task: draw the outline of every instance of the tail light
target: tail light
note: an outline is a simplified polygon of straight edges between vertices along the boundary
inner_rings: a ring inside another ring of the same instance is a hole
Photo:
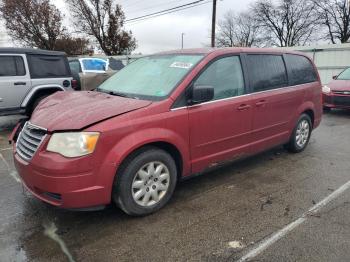
[[[76,90],[78,87],[78,81],[73,79],[72,81],[71,79],[71,84],[72,88]]]

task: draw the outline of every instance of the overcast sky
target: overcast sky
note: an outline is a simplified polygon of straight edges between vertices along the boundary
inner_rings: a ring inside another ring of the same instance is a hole
[[[141,52],[146,54],[164,50],[175,49],[181,48],[181,33],[185,33],[184,40],[184,44],[185,48],[190,48],[201,47],[210,43],[209,35],[210,35],[212,3],[208,3],[203,5],[166,15],[134,23],[130,23],[126,24],[126,29],[131,30],[136,38],[139,46],[135,52]],[[122,6],[127,19],[129,19],[195,1],[193,0],[117,0]],[[217,15],[219,20],[224,13],[231,9],[235,11],[241,11],[246,9],[253,0],[218,0],[217,9]],[[64,0],[50,0],[65,14],[65,24],[68,25],[70,19],[68,10],[65,5]]]

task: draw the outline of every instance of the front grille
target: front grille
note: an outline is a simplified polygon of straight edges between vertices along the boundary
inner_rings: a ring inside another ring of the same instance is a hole
[[[47,133],[46,129],[39,127],[34,125],[29,122],[26,122],[18,137],[16,145],[16,150],[19,156],[25,160],[29,161],[30,160],[31,160]]]
[[[346,95],[350,95],[350,91],[333,91],[334,94]]]
[[[343,106],[350,106],[350,96],[337,96],[333,97],[333,104]]]

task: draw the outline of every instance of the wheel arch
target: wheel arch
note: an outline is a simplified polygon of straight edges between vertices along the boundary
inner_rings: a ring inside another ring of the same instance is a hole
[[[311,120],[312,127],[314,126],[315,116],[314,111],[311,109],[307,109],[301,114],[305,114],[309,116]]]
[[[120,165],[124,162],[125,162],[128,157],[132,156],[137,153],[152,147],[154,148],[158,148],[165,151],[166,152],[174,159],[177,169],[177,176],[179,180],[182,176],[183,170],[183,158],[179,149],[173,144],[169,142],[165,141],[154,141],[156,142],[152,142],[144,144],[135,149],[125,157],[122,161]]]
[[[62,86],[58,85],[41,85],[43,86],[38,86],[30,90],[30,91],[26,96],[22,102],[21,107],[24,108],[25,108],[31,105],[36,99],[42,95],[42,94],[53,93],[57,91],[65,91],[65,90]]]
[[[300,115],[305,114],[306,114],[310,117],[312,122],[312,126],[314,127],[315,123],[315,107],[313,103],[310,102],[304,103],[298,108],[297,113],[294,118],[293,125],[293,129],[295,125],[297,120],[299,119]]]

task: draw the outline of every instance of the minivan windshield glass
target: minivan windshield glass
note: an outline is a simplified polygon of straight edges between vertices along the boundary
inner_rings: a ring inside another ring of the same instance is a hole
[[[350,80],[350,68],[345,69],[342,73],[340,73],[336,79],[339,80]]]
[[[139,98],[149,100],[158,101],[168,96],[178,83],[201,59],[204,55],[185,55],[173,54],[171,55],[155,55],[141,58],[133,62],[114,75],[99,86],[98,91],[104,92],[112,94]]]

